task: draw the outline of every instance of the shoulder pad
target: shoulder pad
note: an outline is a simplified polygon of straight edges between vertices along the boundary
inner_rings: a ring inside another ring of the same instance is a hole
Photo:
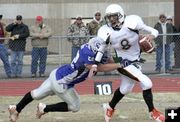
[[[109,27],[106,25],[104,25],[101,27],[100,28],[98,31],[97,36],[100,38],[104,41],[106,41],[109,36],[112,32],[113,30]]]
[[[131,29],[136,30],[137,29],[138,31],[138,26],[144,24],[144,23],[141,18],[142,17],[140,17],[136,15],[128,15],[130,16],[126,16],[123,26]]]

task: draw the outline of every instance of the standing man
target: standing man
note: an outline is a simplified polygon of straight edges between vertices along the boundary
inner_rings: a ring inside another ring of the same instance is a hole
[[[89,30],[89,34],[93,36],[97,35],[98,29],[104,24],[102,20],[101,13],[100,12],[96,12],[94,15],[93,19],[89,24],[88,22],[87,29]]]
[[[163,51],[165,51],[165,71],[168,72],[171,70],[170,51],[170,45],[173,39],[173,36],[171,35],[164,35],[162,36],[163,35],[159,36],[155,39],[156,47],[156,67],[155,71],[159,73],[161,72],[162,63],[163,59]],[[172,24],[166,22],[166,16],[163,14],[162,13],[159,17],[159,21],[155,24],[154,28],[157,30],[158,30],[159,34],[166,34],[171,33],[172,35],[173,31],[173,28]],[[163,50],[163,44],[165,44],[165,50]]]
[[[77,15],[75,22],[72,24],[71,25],[68,29],[68,34],[66,35],[71,36],[73,36],[67,39],[69,40],[67,41],[72,42],[72,60],[76,55],[77,51],[79,50],[81,45],[86,43],[88,40],[88,38],[84,36],[90,35],[89,34],[88,29],[87,29],[82,20],[82,17],[78,16]],[[82,36],[84,37],[79,37]]]
[[[6,41],[2,38],[5,38],[5,31],[4,26],[5,28],[5,23],[2,22],[2,19],[3,15],[0,15],[0,57],[4,65],[4,67],[7,77],[10,78],[11,76],[11,69],[8,56],[8,52],[7,48],[4,43]]]
[[[29,31],[28,26],[23,23],[22,21],[22,17],[21,15],[17,15],[16,18],[16,20],[12,23],[7,26],[6,29],[7,32],[11,32],[11,39],[9,41],[9,47],[11,50],[11,56],[10,54],[11,60],[12,76],[13,77],[21,77],[22,75],[23,59],[26,43],[26,39],[29,35]]]
[[[30,36],[32,37],[32,41],[31,43],[33,48],[32,50],[32,54],[31,71],[31,75],[32,77],[36,77],[37,69],[39,66],[39,75],[40,77],[44,77],[46,66],[47,54],[48,50],[47,49],[48,43],[48,39],[51,35],[52,34],[51,29],[49,26],[44,24],[43,21],[43,17],[41,16],[37,16],[36,19],[36,23],[34,27],[33,25],[30,29]]]
[[[107,24],[102,26],[99,30],[98,33],[98,37],[102,38],[104,40],[104,44],[100,46],[100,47],[95,58],[96,63],[91,70],[90,73],[96,71],[97,64],[101,61],[103,54],[106,50],[106,46],[110,45],[114,48],[117,53],[117,56],[119,60],[119,63],[124,67],[117,70],[122,74],[121,77],[121,84],[116,90],[110,102],[106,103],[103,104],[104,116],[106,122],[110,122],[111,119],[115,110],[116,106],[123,97],[130,92],[131,92],[136,82],[140,84],[142,91],[144,100],[148,108],[148,112],[149,112],[151,118],[156,121],[161,122],[165,120],[164,116],[161,112],[156,109],[153,103],[152,85],[152,81],[146,75],[142,73],[141,68],[139,64],[140,56],[139,35],[139,31],[142,30],[148,32],[148,36],[147,34],[146,36],[150,42],[151,41],[158,36],[158,31],[149,26],[147,26],[142,20],[140,16],[134,15],[125,16],[124,11],[120,5],[116,4],[111,4],[106,8],[105,17]],[[133,76],[130,79],[129,76]]]

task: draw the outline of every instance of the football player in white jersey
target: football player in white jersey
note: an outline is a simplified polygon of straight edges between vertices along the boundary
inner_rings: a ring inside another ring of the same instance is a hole
[[[107,45],[111,45],[115,50],[119,59],[120,64],[124,66],[124,68],[120,68],[118,71],[122,74],[121,77],[121,84],[119,88],[114,92],[114,95],[112,99],[109,103],[104,103],[103,105],[105,120],[107,122],[109,122],[113,114],[114,110],[114,109],[117,104],[127,93],[131,92],[135,84],[135,82],[139,82],[140,85],[142,89],[143,95],[144,100],[148,107],[150,115],[151,118],[159,122],[164,121],[165,119],[164,115],[154,107],[153,102],[153,97],[151,89],[152,87],[152,81],[145,75],[141,72],[141,67],[139,64],[140,56],[139,35],[139,31],[144,31],[148,32],[147,38],[151,41],[158,36],[158,31],[149,26],[145,25],[140,16],[134,15],[125,16],[124,12],[122,8],[122,7],[117,4],[111,4],[106,8],[105,19],[107,23],[107,24],[101,27],[98,31],[98,37],[103,38],[104,42],[99,49],[95,59],[96,63],[100,62],[101,58],[102,57],[104,52]],[[95,66],[91,70],[91,71],[96,70]]]
[[[81,46],[80,50],[78,51],[76,56],[70,64],[67,64],[60,67],[52,71],[49,76],[40,86],[40,87],[29,92],[23,97],[17,105],[9,105],[8,109],[10,114],[10,120],[11,122],[15,122],[18,118],[19,114],[25,106],[32,102],[34,100],[39,100],[44,98],[50,95],[56,95],[64,101],[55,104],[47,105],[43,103],[39,103],[37,107],[38,109],[36,114],[37,118],[41,118],[42,115],[49,112],[66,112],[70,111],[75,112],[79,111],[80,107],[80,101],[77,93],[74,87],[77,84],[84,81],[88,78],[89,70],[92,66],[93,63],[94,65],[94,59],[97,52],[97,49],[100,47],[102,40],[96,37],[91,39],[89,39],[91,40],[87,43]],[[107,52],[103,57],[100,64],[97,67],[97,71],[111,71],[116,69],[119,67],[121,67],[119,63],[111,63],[107,64],[108,62],[112,62],[112,60],[110,56],[108,56]]]

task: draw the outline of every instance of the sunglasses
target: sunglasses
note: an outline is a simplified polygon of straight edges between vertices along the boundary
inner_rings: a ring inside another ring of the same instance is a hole
[[[81,18],[77,18],[76,20],[83,20]]]
[[[102,16],[100,14],[96,14],[95,16]]]

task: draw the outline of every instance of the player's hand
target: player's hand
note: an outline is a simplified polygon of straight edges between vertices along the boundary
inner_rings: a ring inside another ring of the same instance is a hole
[[[146,36],[151,43],[152,41],[155,37],[152,35],[148,35]]]
[[[89,78],[93,77],[97,72],[97,65],[96,64],[92,65],[92,66],[89,72],[88,77]]]
[[[43,34],[39,34],[39,38],[42,39],[43,39]]]
[[[139,35],[139,40],[144,39],[142,38],[147,37],[147,41],[148,39],[151,43],[152,41],[155,37],[153,35],[149,34],[150,35]]]
[[[15,39],[15,37],[13,36],[9,38],[14,41]]]
[[[13,36],[16,40],[17,39],[19,38],[19,34],[17,34]]]
[[[16,25],[17,24],[17,20],[14,20],[13,23],[14,24]]]

